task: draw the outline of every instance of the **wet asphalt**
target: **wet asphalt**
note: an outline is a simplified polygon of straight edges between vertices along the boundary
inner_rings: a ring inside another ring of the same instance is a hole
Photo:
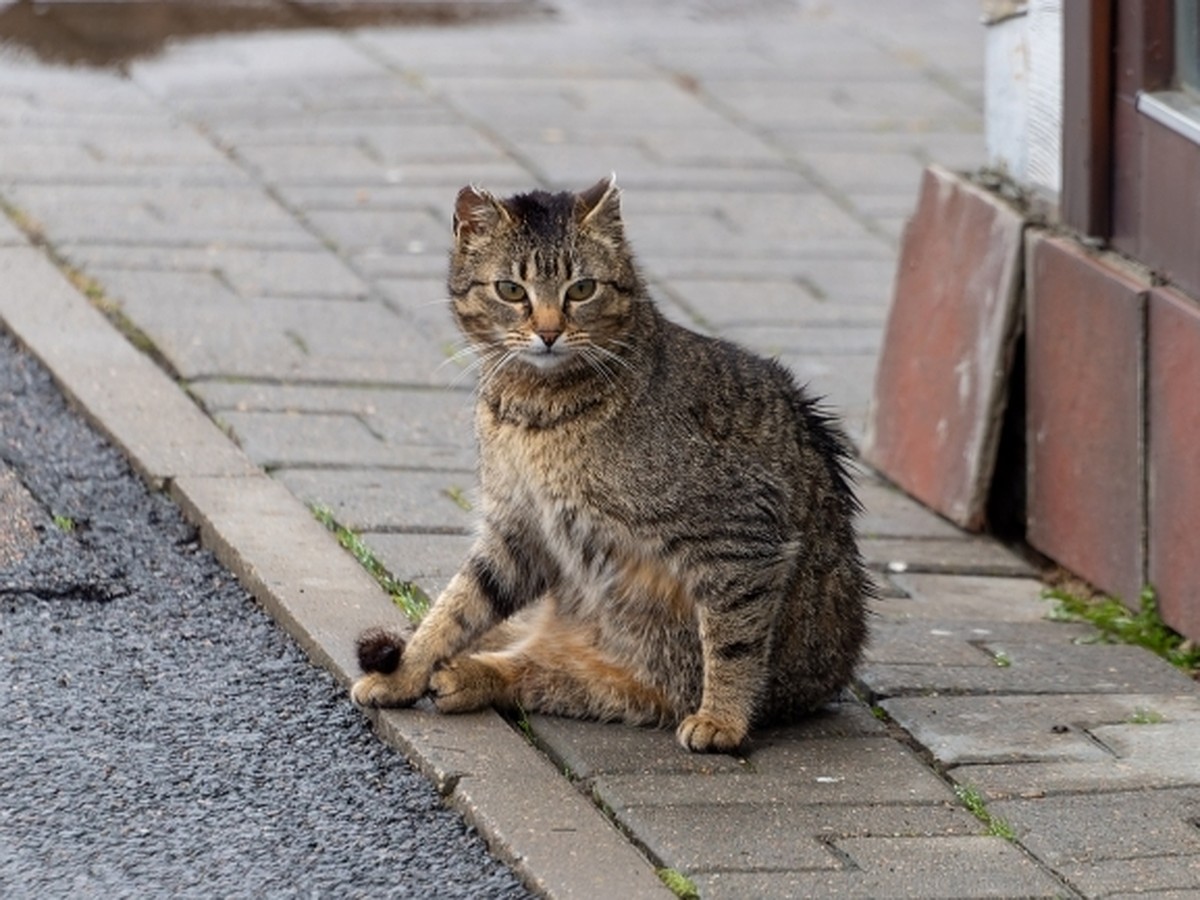
[[[205,549],[169,499],[145,489],[120,455],[71,411],[44,371],[0,330],[0,469],[29,503],[17,540],[0,557],[0,897],[446,897],[528,897],[509,869],[488,855],[484,843],[401,756],[379,741],[330,675],[314,667]]]

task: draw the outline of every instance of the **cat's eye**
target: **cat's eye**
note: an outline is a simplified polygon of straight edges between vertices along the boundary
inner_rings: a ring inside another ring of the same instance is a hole
[[[524,287],[516,282],[504,280],[501,280],[494,283],[494,290],[499,298],[507,302],[520,302],[526,299],[527,293]]]
[[[597,283],[595,279],[585,278],[572,283],[566,290],[565,295],[567,300],[576,302],[580,302],[588,300],[596,293]]]

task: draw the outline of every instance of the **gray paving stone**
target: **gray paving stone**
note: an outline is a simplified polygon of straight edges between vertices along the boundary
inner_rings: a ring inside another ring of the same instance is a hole
[[[997,623],[1044,623],[1052,607],[1042,596],[1045,586],[1033,578],[907,572],[893,574],[892,579],[909,595],[905,602],[890,603],[878,610],[881,616],[900,621],[918,619],[931,622],[931,628],[942,622],[956,623],[963,620]],[[1062,629],[1059,636],[1070,639],[1095,632],[1089,627],[1082,629]],[[1055,630],[1070,623],[1056,623],[1045,631],[1047,636],[1055,637]]]
[[[249,412],[228,411],[215,414],[216,421],[226,428],[239,445],[256,464],[268,470],[284,467],[313,466],[345,466],[376,467],[401,464],[426,465],[430,458],[437,460],[437,448],[408,448],[411,455],[406,455],[403,448],[389,446],[375,434],[356,415],[339,413],[302,415],[290,412]],[[445,455],[453,455],[455,448],[448,448]]]
[[[450,231],[447,225],[448,216],[435,217],[429,209],[409,210],[360,209],[352,211],[341,210],[309,212],[306,217],[314,227],[346,253],[355,256],[366,253],[409,253],[440,252],[444,255],[450,250]]]
[[[1174,693],[1189,691],[1191,680],[1148,651],[1128,645],[1078,644],[1079,633],[1052,623],[1037,624],[958,620],[930,628],[967,642],[1004,663],[981,666],[932,663],[868,662],[859,673],[859,684],[877,698],[942,693],[1016,694]]]
[[[166,303],[193,305],[209,304],[215,301],[237,302],[237,295],[220,276],[217,268],[175,271],[116,268],[94,265],[87,268],[87,273],[103,290],[108,300],[118,304],[143,303],[148,305]]]
[[[1200,726],[1193,720],[1150,725],[1101,726],[1089,732],[1093,738],[1109,750],[1112,758],[1092,761],[1084,760],[1011,765],[986,763],[959,767],[953,777],[969,782],[991,797],[1035,797],[1052,794],[1091,793],[1109,790],[1126,790],[1200,785],[1200,768],[1193,751],[1200,733]]]
[[[361,145],[351,137],[338,142],[314,143],[310,140],[295,144],[259,144],[243,145],[238,148],[238,157],[253,171],[268,184],[319,183],[323,184],[373,182],[385,181],[385,170],[379,161],[370,157]]]
[[[855,355],[876,353],[882,339],[882,328],[869,325],[831,325],[783,326],[760,325],[728,326],[721,333],[730,339],[748,346],[765,355],[787,357],[813,353]]]
[[[693,876],[703,872],[753,871],[842,870],[844,861],[830,846],[847,838],[889,836],[919,837],[979,834],[980,824],[965,810],[944,805],[905,806],[839,805],[796,806],[791,804],[765,805],[751,803],[746,805],[700,806],[657,806],[613,807],[618,820],[640,837],[652,856]],[[946,847],[942,859],[952,858],[959,848]]]
[[[895,260],[893,254],[882,254],[877,249],[874,254],[861,258],[842,259],[836,258],[814,258],[805,260],[800,274],[821,295],[834,302],[852,301],[873,303],[886,312],[893,296],[895,273]]]
[[[796,805],[861,804],[915,804],[952,802],[954,796],[948,787],[908,749],[890,737],[834,738],[801,740],[752,753],[744,771],[637,775],[601,775],[594,780],[591,790],[610,807],[655,806],[674,807],[694,805],[723,806],[742,804],[774,805],[783,803]]]
[[[455,497],[471,504],[475,489],[473,473],[432,472],[383,469],[282,469],[276,473],[278,478],[306,503],[324,505],[331,509],[339,523],[356,531],[407,531],[467,534],[474,526],[475,516],[471,511],[464,509]]]
[[[20,246],[26,243],[25,236],[7,216],[0,215],[0,246]]]
[[[476,459],[473,424],[474,397],[472,392],[390,388],[385,386],[289,385],[235,381],[200,381],[189,387],[211,413],[234,427],[245,448],[258,460],[282,460],[284,464],[317,464],[399,465],[473,471]],[[338,421],[348,422],[348,431],[344,443],[338,430]]]
[[[880,705],[943,765],[953,766],[989,763],[1116,761],[1113,745],[1098,740],[1097,727],[1128,724],[1139,719],[1178,723],[1200,723],[1200,690],[1185,694],[1150,695],[1146,694],[1061,695],[913,697],[885,700]],[[1149,729],[1143,733],[1151,740],[1164,738],[1163,731],[1155,725],[1131,726]]]
[[[315,297],[362,298],[368,293],[367,285],[340,260],[327,252],[302,252],[282,250],[241,249],[236,248],[222,248],[213,265],[241,296],[248,298],[265,297]]]
[[[960,537],[952,540],[936,539],[868,538],[861,541],[860,546],[865,560],[870,567],[896,573],[946,573],[991,576],[1029,576],[1037,573],[1030,564],[992,539],[967,539]]]
[[[858,517],[858,533],[866,538],[941,538],[950,540],[966,538],[960,529],[925,506],[919,504],[905,493],[872,478],[859,478],[858,483],[858,498],[863,505],[863,514]]]
[[[709,775],[757,771],[776,771],[782,765],[785,769],[794,743],[823,738],[861,738],[883,734],[883,726],[856,700],[830,704],[822,710],[792,725],[755,730],[749,746],[742,754],[695,755],[681,752],[672,731],[668,729],[632,728],[624,725],[582,721],[549,716],[532,716],[531,720],[539,743],[576,778],[586,780],[602,775],[670,775],[693,773]]]
[[[996,666],[996,660],[970,641],[978,640],[987,632],[986,628],[953,631],[940,627],[938,623],[913,622],[903,624],[881,623],[873,627],[864,658],[869,666],[919,666],[987,668]],[[877,609],[887,610],[893,601],[887,600],[876,604]]]
[[[733,871],[698,875],[695,879],[705,898],[779,898],[814,897],[974,898],[1061,897],[1064,893],[1063,886],[1043,872],[1014,846],[998,838],[982,836],[949,836],[941,837],[863,837],[835,841],[833,847],[847,859],[846,866],[838,871],[747,873]]]
[[[155,96],[166,97],[228,94],[233,90],[250,91],[261,85],[271,86],[301,70],[308,79],[326,78],[371,77],[380,73],[380,66],[336,32],[313,29],[300,32],[242,35],[237,42],[184,44],[162,58],[134,62],[128,71],[132,81]]]
[[[122,122],[119,128],[111,124],[82,120],[58,125],[31,122],[0,123],[6,145],[4,179],[11,182],[126,184],[153,183],[183,185],[246,185],[250,179],[201,135],[180,125],[162,121]]]
[[[36,219],[57,244],[78,242],[193,246],[226,245],[314,248],[317,240],[258,187],[229,185],[215,186],[175,185],[167,192],[158,185],[65,185],[58,184],[12,185],[5,194],[14,206]]]
[[[443,534],[367,532],[361,536],[389,572],[401,579],[416,582],[431,599],[436,599],[466,559],[473,540],[472,536]]]
[[[1022,844],[1041,859],[1056,868],[1069,863],[1090,863],[1106,860],[1131,860],[1141,857],[1200,856],[1200,831],[1194,823],[1200,816],[1200,791],[1193,789],[1124,791],[1083,796],[1068,796],[994,802],[988,809],[1013,825]],[[1125,883],[1124,889],[1138,888],[1137,883]],[[1199,880],[1187,886],[1200,887]]]
[[[869,326],[882,324],[883,312],[865,304],[840,304],[816,298],[796,280],[777,279],[765,280],[693,280],[674,278],[657,285],[705,322],[719,328],[731,325],[765,325],[775,323],[848,326]]]
[[[1062,864],[1058,868],[1064,879],[1086,896],[1125,900],[1129,898],[1150,896],[1157,900],[1192,900],[1200,889],[1200,854],[1144,857]]]
[[[430,385],[453,379],[445,365],[446,353],[400,316],[379,302],[297,298],[293,299],[259,298],[252,301],[216,301],[200,305],[177,302],[171,297],[152,298],[138,295],[125,298],[121,308],[136,322],[184,379],[233,378],[348,384]]]
[[[636,728],[620,723],[604,723],[532,714],[530,719],[538,743],[562,769],[576,779],[589,781],[599,776],[614,774],[654,774],[661,775],[686,773],[707,775],[745,771],[748,764],[744,757],[725,754],[700,755],[683,752],[670,729]]]

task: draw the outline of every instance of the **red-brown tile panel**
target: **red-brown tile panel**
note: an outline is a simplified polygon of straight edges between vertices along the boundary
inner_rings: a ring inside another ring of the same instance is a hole
[[[979,528],[983,523],[986,495],[994,464],[1019,311],[1023,218],[1005,203],[965,179],[934,166],[924,173],[917,209],[905,232],[894,296],[877,373],[874,395],[863,450],[867,461],[913,496],[965,528]]]
[[[1037,233],[1028,236],[1026,377],[1028,478],[1027,539],[1031,545],[1099,587],[1135,605],[1144,582],[1143,517],[1144,504],[1142,384],[1145,291],[1149,286],[1112,260],[1089,255],[1078,243]]]
[[[1149,579],[1158,592],[1161,613],[1168,623],[1194,640],[1200,640],[1200,303],[1169,287],[1152,290],[1149,311],[1148,371]]]

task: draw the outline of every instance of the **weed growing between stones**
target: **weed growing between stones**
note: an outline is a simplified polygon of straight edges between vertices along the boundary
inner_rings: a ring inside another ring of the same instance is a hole
[[[699,893],[697,887],[687,876],[675,869],[667,868],[660,868],[655,871],[659,878],[675,895],[683,900],[699,900]]]
[[[356,533],[337,522],[331,510],[324,506],[314,505],[311,509],[315,518],[335,535],[340,545],[351,553],[355,558],[389,595],[393,601],[415,625],[423,618],[431,603],[427,594],[415,583],[395,578]]]
[[[1141,591],[1139,611],[1132,613],[1117,599],[1110,597],[1091,599],[1078,596],[1062,588],[1051,588],[1044,592],[1043,598],[1054,601],[1055,605],[1048,616],[1053,621],[1089,622],[1101,632],[1094,640],[1098,642],[1133,644],[1149,649],[1195,678],[1200,676],[1200,649],[1165,624],[1158,613],[1156,595],[1150,586]]]
[[[956,795],[960,801],[976,818],[986,826],[988,835],[1000,837],[1009,841],[1015,841],[1016,837],[1015,832],[1010,824],[1003,819],[992,814],[986,807],[986,803],[981,794],[976,788],[966,785],[956,785],[954,789]]]

